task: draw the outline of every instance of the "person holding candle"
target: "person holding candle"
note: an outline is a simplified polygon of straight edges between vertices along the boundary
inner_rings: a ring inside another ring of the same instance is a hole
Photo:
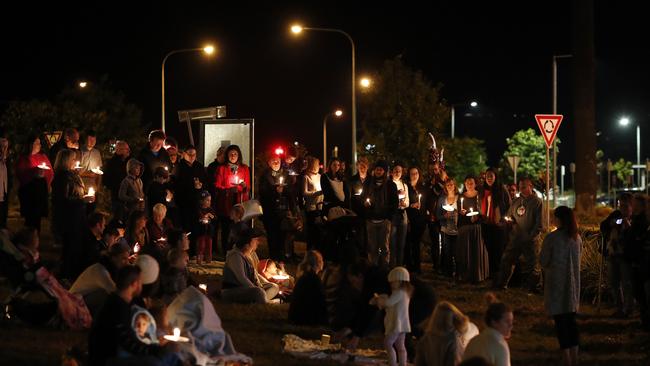
[[[152,211],[151,220],[148,220],[146,227],[149,237],[152,243],[156,243],[163,248],[167,245],[166,240],[168,234],[174,227],[171,221],[166,217],[167,213],[167,209],[165,205],[161,203],[154,204]]]
[[[87,130],[85,133],[85,138],[86,140],[84,146],[80,148],[80,168],[79,173],[86,187],[100,187],[102,177],[99,173],[103,165],[102,161],[101,152],[95,147],[97,142],[96,132],[93,130]],[[88,207],[90,212],[94,211],[96,204],[94,203]]]
[[[146,201],[148,208],[147,212],[150,217],[153,214],[152,209],[158,204],[164,205],[167,210],[167,216],[176,227],[181,227],[181,224],[179,212],[174,195],[174,189],[170,183],[170,172],[162,167],[158,167],[154,174],[154,180],[150,185],[146,193]]]
[[[18,159],[16,166],[16,175],[19,183],[18,194],[20,205],[20,211],[21,215],[25,220],[25,226],[34,227],[40,232],[42,218],[48,215],[48,194],[54,175],[54,171],[46,154],[42,152],[42,148],[40,137],[34,134],[30,134],[23,145],[23,150]]]
[[[290,253],[285,253],[284,247],[286,238],[286,233],[287,225],[283,226],[282,222],[294,212],[296,212],[295,200],[293,199],[294,193],[289,185],[285,185],[287,174],[281,167],[280,157],[276,156],[272,156],[268,162],[268,168],[262,176],[260,182],[260,191],[259,198],[264,212],[262,219],[266,231],[270,257],[277,261],[285,261]]]
[[[438,200],[436,217],[439,217],[440,227],[442,234],[441,266],[443,273],[450,277],[454,278],[456,271],[456,267],[455,252],[458,232],[459,198],[459,192],[455,180],[450,178],[445,183],[444,192]]]
[[[406,213],[406,208],[410,207],[411,202],[408,193],[408,185],[402,180],[403,166],[402,162],[395,162],[392,171],[392,181],[395,185],[397,190],[398,204],[397,210],[393,214],[391,221],[390,258],[389,263],[390,267],[400,266],[404,264],[404,256],[406,237],[408,225],[408,219]]]
[[[502,289],[507,288],[513,270],[513,266],[520,256],[524,256],[525,261],[521,268],[521,272],[528,289],[533,292],[539,291],[540,282],[539,249],[537,238],[542,230],[542,200],[536,196],[533,190],[533,184],[531,178],[525,177],[519,181],[520,196],[514,200],[506,214],[510,218],[508,222],[509,236],[509,241],[502,257],[499,272],[494,283],[494,287]]]
[[[331,158],[328,162],[328,168],[326,173],[321,176],[320,183],[323,194],[323,216],[327,216],[330,209],[334,207],[341,207],[345,208],[349,206],[349,190],[340,169],[340,160],[337,158]]]
[[[136,210],[131,213],[127,222],[127,228],[125,234],[125,238],[126,242],[129,246],[135,252],[136,243],[140,248],[143,248],[149,244],[149,238],[148,233],[146,229],[147,219],[146,213],[141,210]]]
[[[226,160],[225,164],[218,167],[216,171],[215,185],[217,194],[217,198],[215,208],[221,228],[221,239],[223,254],[232,248],[228,241],[230,229],[233,223],[230,219],[230,212],[233,206],[237,204],[250,199],[249,195],[250,189],[250,171],[248,166],[242,162],[243,157],[239,146],[235,145],[231,145],[226,148],[225,153]]]
[[[54,145],[52,145],[49,151],[49,161],[55,161],[59,151],[66,149],[71,150],[75,152],[75,160],[79,160],[80,156],[78,155],[79,151],[79,133],[77,129],[72,127],[69,127],[64,129],[62,136],[59,139]]]
[[[213,222],[215,218],[215,214],[211,204],[211,195],[207,190],[203,190],[200,194],[199,206],[197,212],[194,216],[198,218],[193,230],[196,234],[196,244],[197,264],[201,264],[204,260],[209,263],[212,261],[212,239],[214,235],[214,227]]]
[[[141,178],[144,166],[139,160],[132,158],[127,163],[127,175],[121,182],[118,196],[120,200],[125,208],[125,216],[128,218],[133,211],[140,210],[144,210],[144,197],[143,182]]]
[[[506,225],[504,217],[510,206],[510,198],[508,193],[497,177],[496,171],[493,167],[486,170],[484,186],[482,188],[482,199],[481,204],[482,210],[485,214],[482,230],[490,261],[490,273],[492,277],[496,276],[498,272],[502,254],[507,240],[506,233]]]
[[[52,216],[53,232],[61,241],[63,248],[62,257],[62,276],[73,281],[83,270],[82,249],[81,244],[83,240],[83,231],[86,226],[86,204],[94,201],[95,196],[86,196],[86,191],[83,182],[74,169],[77,154],[71,150],[65,149],[58,152],[54,167],[54,177],[52,183]]]
[[[157,344],[147,344],[139,340],[131,325],[132,317],[131,307],[134,299],[142,293],[142,282],[140,267],[128,265],[120,269],[117,275],[116,286],[117,290],[108,297],[105,305],[96,317],[88,337],[88,365],[106,365],[115,363],[117,358],[124,352],[131,354],[127,361],[137,364],[181,365],[175,352],[177,348],[176,343],[169,343],[165,346]]]
[[[406,210],[409,222],[409,226],[407,234],[404,259],[407,268],[410,272],[421,273],[421,253],[420,249],[422,236],[426,228],[427,216],[427,207],[426,203],[429,199],[429,193],[422,181],[419,168],[415,167],[411,167],[408,171],[409,172],[407,182],[409,200],[410,204]]]
[[[374,265],[382,264],[387,266],[390,254],[389,249],[391,226],[391,219],[399,204],[399,201],[396,184],[387,176],[388,168],[388,163],[384,160],[378,160],[375,164],[372,177],[369,181],[363,192],[362,197],[364,201],[366,222],[368,260]]]
[[[152,130],[149,135],[148,143],[140,152],[137,156],[137,160],[143,163],[142,180],[145,191],[149,186],[152,180],[155,169],[160,166],[169,168],[171,174],[172,169],[171,168],[172,164],[167,150],[163,148],[166,137],[165,132],[161,130]]]
[[[456,254],[456,265],[457,275],[459,279],[473,283],[477,283],[482,281],[489,277],[489,259],[487,250],[483,241],[481,230],[481,222],[483,218],[480,205],[481,199],[479,193],[476,189],[476,179],[472,176],[467,176],[464,183],[465,187],[464,193],[461,195],[459,208],[458,231]]]
[[[367,237],[365,219],[365,212],[363,194],[364,188],[369,179],[370,175],[368,174],[369,166],[368,157],[362,156],[357,159],[356,165],[357,167],[357,173],[350,178],[348,186],[351,191],[349,195],[350,199],[350,207],[357,215],[356,230],[359,253],[366,255],[367,251]]]
[[[429,178],[427,182],[427,192],[430,198],[426,201],[428,213],[428,220],[427,224],[431,245],[430,250],[433,269],[440,272],[441,268],[441,252],[440,233],[441,229],[440,216],[437,215],[437,205],[440,198],[445,195],[445,183],[448,179],[447,175],[440,162],[437,161],[429,165]]]
[[[321,188],[321,175],[319,174],[320,160],[311,156],[307,158],[307,169],[303,178],[302,195],[304,199],[304,203],[306,218],[307,240],[307,250],[320,249],[320,239],[321,235],[318,223],[322,215],[323,197],[323,192]]]
[[[192,231],[198,218],[196,210],[199,205],[198,197],[208,181],[203,164],[197,160],[197,151],[195,147],[190,144],[183,153],[183,157],[178,164],[176,178],[174,184],[174,194],[176,198],[175,202],[178,207],[181,220],[181,225],[184,230],[188,231]]]

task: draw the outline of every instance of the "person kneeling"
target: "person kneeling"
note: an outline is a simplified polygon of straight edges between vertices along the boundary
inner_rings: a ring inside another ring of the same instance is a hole
[[[239,303],[267,303],[278,294],[279,290],[277,285],[270,283],[266,283],[262,285],[256,275],[256,269],[249,259],[251,253],[257,249],[259,238],[263,236],[263,232],[258,229],[245,229],[237,240],[234,248],[227,253],[224,269],[223,285],[221,294],[224,301]]]

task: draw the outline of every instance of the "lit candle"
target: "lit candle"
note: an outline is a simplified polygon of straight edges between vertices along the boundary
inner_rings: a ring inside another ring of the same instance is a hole
[[[178,339],[180,336],[180,328],[176,327],[174,328],[173,329],[173,334],[174,338]]]
[[[101,167],[98,167],[91,169],[91,173],[92,172],[95,174],[99,175],[103,175],[103,171],[99,168]]]
[[[88,192],[88,196],[95,196],[95,189],[93,187],[89,187]]]
[[[366,198],[366,203],[368,204],[372,203],[370,201],[370,198]]]
[[[463,205],[464,197],[461,197],[460,200],[460,207],[461,205],[460,210],[461,210],[463,209]]]
[[[355,194],[355,195],[360,196],[362,194],[363,190],[364,189],[359,189]]]
[[[45,170],[50,170],[50,169],[45,162],[43,162],[37,166],[39,168]]]
[[[81,161],[76,161],[75,166],[74,168],[77,169],[81,169],[80,162]]]
[[[421,202],[421,198],[422,194],[418,194],[418,206],[420,206]]]
[[[279,178],[279,184],[282,185],[283,183],[283,178],[285,177],[281,176]]]
[[[203,284],[199,284],[199,288],[203,291],[206,292],[207,290],[207,285],[202,283]]]
[[[164,169],[167,171],[169,171],[169,168],[166,166],[164,166]]]
[[[137,254],[140,250],[140,244],[137,242],[136,242],[133,249],[134,253]]]

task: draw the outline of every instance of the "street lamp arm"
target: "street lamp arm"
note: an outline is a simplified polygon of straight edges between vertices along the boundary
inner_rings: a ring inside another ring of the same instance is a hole
[[[201,51],[204,48],[189,48],[185,49],[180,49],[171,51],[165,55],[162,62],[163,68],[167,59],[171,56],[175,54],[187,52]]]
[[[343,35],[349,40],[354,50],[355,46],[355,45],[353,40],[351,36],[346,32],[342,30],[338,29],[330,28],[310,27],[306,27],[302,28],[305,30],[322,31],[327,32],[338,33]]]

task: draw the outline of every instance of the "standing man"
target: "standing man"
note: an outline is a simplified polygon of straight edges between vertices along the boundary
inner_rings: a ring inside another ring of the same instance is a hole
[[[163,147],[166,137],[165,133],[161,130],[152,130],[149,135],[149,143],[141,151],[137,159],[144,164],[144,170],[142,174],[143,187],[146,192],[153,179],[153,175],[156,168],[160,166],[165,167],[171,172],[172,163],[167,152]]]
[[[398,207],[399,200],[396,186],[391,179],[388,178],[388,163],[384,160],[380,160],[375,163],[375,167],[373,171],[373,176],[365,187],[362,195],[364,202],[366,222],[368,259],[372,265],[388,265],[390,256],[389,249],[391,226],[391,220]]]
[[[117,219],[123,220],[124,209],[119,199],[119,191],[122,180],[126,177],[127,173],[126,167],[127,163],[131,156],[131,152],[128,143],[120,140],[116,142],[114,155],[108,160],[104,171],[103,184],[110,190],[111,194],[112,212]]]
[[[512,273],[513,266],[520,256],[524,256],[525,262],[522,266],[522,275],[530,290],[534,292],[539,290],[540,280],[539,254],[540,248],[537,240],[542,228],[541,220],[542,214],[542,201],[534,194],[532,180],[527,177],[519,181],[520,196],[513,201],[504,218],[510,229],[510,239],[502,258],[499,274],[494,285],[498,288],[506,289]]]
[[[97,190],[101,183],[101,175],[97,174],[93,169],[99,169],[101,170],[103,162],[102,161],[101,152],[95,147],[97,140],[95,131],[89,129],[86,133],[86,141],[85,146],[81,147],[80,152],[80,168],[79,173],[86,188],[92,187]],[[96,206],[96,202],[87,206],[89,213],[94,211]]]
[[[56,157],[58,152],[63,149],[69,149],[79,153],[79,133],[77,129],[69,127],[63,131],[63,135],[50,149],[50,153],[49,157],[50,161],[54,165],[56,161]],[[81,158],[78,155],[77,158]]]
[[[367,253],[367,240],[365,216],[364,200],[362,196],[366,185],[369,180],[369,176],[368,172],[369,166],[368,158],[363,156],[358,158],[356,164],[358,173],[352,176],[348,185],[350,192],[351,209],[357,214],[357,244],[359,251],[362,255]]]

